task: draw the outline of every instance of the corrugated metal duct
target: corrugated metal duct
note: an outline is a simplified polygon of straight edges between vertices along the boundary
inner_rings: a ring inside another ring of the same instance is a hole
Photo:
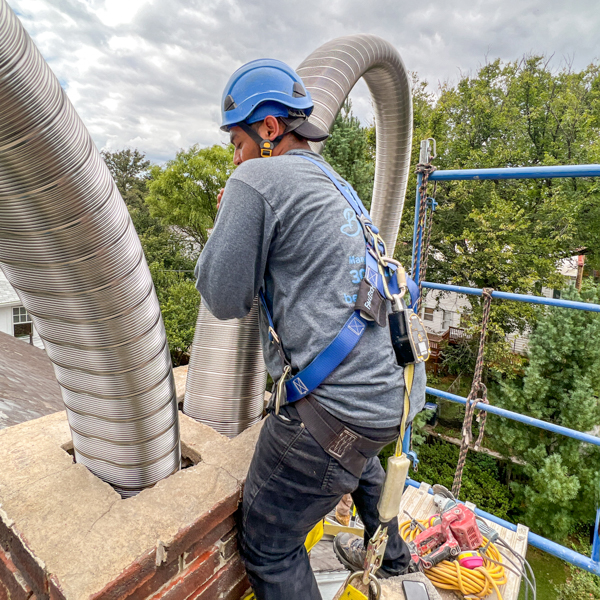
[[[397,50],[388,42],[374,35],[361,34],[337,38],[324,44],[308,56],[297,69],[312,97],[315,107],[309,120],[324,129],[330,130],[340,109],[354,85],[363,76],[373,99],[377,140],[376,149],[376,164],[371,216],[386,244],[389,253],[393,254],[402,214],[409,174],[412,138],[412,101],[410,81],[404,64]],[[315,143],[316,150],[320,152],[323,146]]]
[[[128,213],[109,172],[86,129],[57,80],[5,0],[0,0],[0,265],[31,316],[52,361],[67,410],[76,459],[127,497],[180,469],[178,416],[169,350],[158,303],[142,249]]]
[[[258,307],[256,299],[250,312],[245,318],[221,321],[215,318],[202,303],[198,315],[187,380],[183,409],[184,413],[212,427],[224,435],[233,437],[261,419],[264,407],[264,395],[267,375],[260,343],[258,327]]]
[[[381,38],[371,35],[355,35],[336,39],[323,45],[306,58],[297,70],[310,92],[315,104],[310,120],[329,131],[343,103],[358,80],[363,76],[371,92],[374,104],[377,136],[376,170],[371,215],[392,254],[396,242],[407,185],[412,141],[412,101],[410,83],[403,61],[395,48]],[[259,346],[258,324],[255,305],[254,309],[244,320],[218,321],[202,306],[199,312],[187,381],[184,412],[227,435],[235,435],[260,418],[266,374]],[[319,153],[324,145],[313,144]]]

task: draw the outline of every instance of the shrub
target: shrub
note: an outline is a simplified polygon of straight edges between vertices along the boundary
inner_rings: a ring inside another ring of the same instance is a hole
[[[464,500],[468,500],[474,503],[480,508],[502,518],[507,518],[508,513],[515,508],[508,487],[499,481],[500,473],[497,461],[491,457],[469,451],[463,474],[463,479],[460,497]],[[436,439],[431,442],[420,446],[418,471],[411,474],[411,478],[431,484],[441,484],[451,490],[458,459],[459,447]],[[388,450],[386,447],[382,453]]]
[[[566,583],[554,587],[557,593],[556,600],[600,600],[600,577],[574,567],[570,566],[570,576]]]

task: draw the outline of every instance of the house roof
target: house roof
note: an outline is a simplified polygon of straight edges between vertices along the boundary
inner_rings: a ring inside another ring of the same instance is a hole
[[[16,292],[9,282],[0,268],[0,306],[18,306],[22,304]]]
[[[45,351],[7,334],[0,333],[0,429],[56,412],[64,409],[60,389],[55,377],[53,367]]]

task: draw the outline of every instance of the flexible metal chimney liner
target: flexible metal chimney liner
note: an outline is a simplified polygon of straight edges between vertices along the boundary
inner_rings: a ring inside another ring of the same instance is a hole
[[[315,104],[310,120],[329,132],[343,103],[358,80],[364,76],[373,97],[377,136],[376,173],[371,214],[387,245],[389,253],[393,253],[399,227],[407,185],[412,141],[412,100],[409,78],[402,60],[394,47],[379,37],[370,35],[353,35],[332,40],[316,50],[297,69],[310,92]],[[184,405],[184,412],[227,435],[235,435],[261,418],[265,374],[259,344],[256,304],[249,316],[239,321],[217,321],[203,305],[199,312],[188,375]],[[312,145],[319,153],[323,147],[321,143]]]
[[[183,409],[184,413],[212,427],[224,435],[233,437],[262,418],[266,380],[266,371],[259,339],[258,324],[258,307],[256,299],[249,314],[242,319],[219,321],[201,304],[197,321],[188,374]]]
[[[399,228],[408,180],[412,139],[412,102],[410,80],[403,62],[397,50],[388,42],[374,35],[353,35],[335,39],[324,44],[307,57],[297,69],[316,105],[309,120],[324,129],[330,130],[340,109],[351,90],[361,77],[365,79],[372,97],[374,109],[377,141],[376,148],[376,164],[371,216],[387,245],[389,254],[393,253]],[[312,145],[317,151],[321,151],[323,143]]]
[[[142,249],[127,210],[107,168],[58,81],[5,1],[0,0],[0,265],[20,297],[44,343],[60,385],[72,432],[75,458],[127,497],[171,474],[181,466],[177,409],[169,350],[157,300]]]

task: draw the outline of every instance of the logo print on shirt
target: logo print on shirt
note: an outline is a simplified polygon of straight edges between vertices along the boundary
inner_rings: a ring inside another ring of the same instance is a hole
[[[350,208],[345,208],[343,215],[347,222],[340,229],[341,232],[350,237],[354,237],[358,235],[361,231],[361,227],[356,217],[354,210]]]
[[[305,384],[300,378],[297,378],[293,380],[293,384],[294,386],[300,394],[305,394],[309,392],[308,388]]]

